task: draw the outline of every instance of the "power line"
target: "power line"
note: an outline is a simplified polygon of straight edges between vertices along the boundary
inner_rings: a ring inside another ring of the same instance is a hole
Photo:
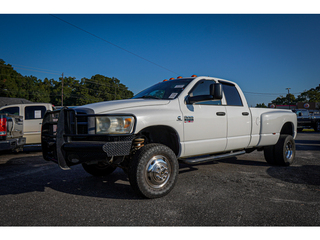
[[[15,64],[11,64],[9,65],[13,65],[26,68],[31,68],[39,70],[47,71],[51,72],[55,72],[61,74],[61,72],[59,71],[45,69],[39,68],[28,66]]]
[[[169,69],[158,64],[143,57],[128,50],[113,43],[92,33],[71,23],[56,16],[52,14],[49,14],[53,17],[76,28],[90,35],[103,41],[120,49],[135,56],[148,62],[159,67],[171,72],[175,74],[179,75],[179,74]]]
[[[61,75],[61,72],[52,70],[45,69],[32,67],[28,66],[21,65],[15,64],[12,64],[8,65],[0,66],[5,68],[20,69],[30,71],[45,73],[59,75]],[[13,67],[15,66],[21,66],[19,67]],[[35,70],[36,69],[38,70]]]
[[[277,95],[275,96],[282,95],[286,95],[286,93],[266,93],[252,92],[242,91],[246,94],[252,94],[267,95]],[[297,95],[295,94],[300,94],[303,92],[295,92],[297,93],[292,93],[290,94]]]
[[[30,71],[36,72],[45,73],[56,75],[61,75],[61,74],[49,72],[36,70],[23,68],[17,67],[14,68],[19,69]]]

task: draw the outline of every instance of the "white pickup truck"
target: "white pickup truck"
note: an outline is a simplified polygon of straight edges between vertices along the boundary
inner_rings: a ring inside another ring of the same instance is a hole
[[[54,161],[59,164],[62,169],[69,169],[72,165],[81,164],[88,173],[97,176],[104,176],[110,174],[118,167],[122,168],[128,175],[131,186],[139,194],[148,198],[154,198],[164,196],[172,190],[177,180],[179,165],[179,161],[188,164],[196,164],[239,155],[257,150],[264,150],[265,159],[269,164],[287,166],[293,163],[295,156],[295,144],[294,139],[297,133],[297,117],[293,112],[284,110],[249,108],[244,95],[238,85],[233,82],[218,78],[193,76],[189,78],[179,77],[175,79],[165,80],[142,91],[131,99],[96,103],[70,109],[66,108],[59,111],[48,111],[44,117],[42,127],[42,147],[44,159]]]

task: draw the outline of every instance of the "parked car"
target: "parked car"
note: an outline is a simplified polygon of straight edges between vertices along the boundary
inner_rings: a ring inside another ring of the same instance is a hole
[[[4,106],[0,108],[0,113],[6,113],[19,116],[22,116],[24,124],[23,125],[23,131],[24,135],[23,135],[26,139],[26,144],[41,144],[41,132],[42,120],[44,115],[47,110],[53,110],[53,105],[49,103],[29,103],[27,104],[15,104]]]
[[[23,147],[26,142],[26,140],[23,136],[23,119],[21,116],[13,115],[5,113],[6,114],[0,114],[0,151],[5,150],[13,150],[18,151]]]
[[[320,116],[319,111],[315,111],[311,112],[309,110],[305,109],[297,109],[293,111],[295,112],[297,116],[298,126],[297,124],[297,129],[300,133],[303,129],[313,129],[318,132],[319,130],[320,132]]]
[[[312,121],[312,125],[314,129],[316,132],[320,132],[320,111],[314,111],[311,116]]]

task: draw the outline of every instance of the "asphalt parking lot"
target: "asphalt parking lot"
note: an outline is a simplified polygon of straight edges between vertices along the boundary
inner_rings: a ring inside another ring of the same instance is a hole
[[[41,153],[36,151],[17,153],[0,153],[0,226],[320,226],[320,133],[304,132],[298,134],[296,141],[297,152],[295,164],[289,167],[271,167],[264,161],[263,152],[255,152],[210,163],[191,166],[180,164],[180,170],[177,184],[170,194],[162,198],[150,200],[137,197],[131,188],[126,175],[121,169],[117,169],[113,174],[107,177],[94,177],[85,172],[81,166],[76,166],[68,171],[61,170],[56,164],[43,160]]]

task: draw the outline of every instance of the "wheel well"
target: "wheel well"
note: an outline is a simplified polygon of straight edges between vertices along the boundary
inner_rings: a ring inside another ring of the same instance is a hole
[[[294,127],[292,123],[290,122],[288,122],[284,124],[281,130],[280,134],[283,135],[281,134],[285,134],[289,135],[294,136]]]
[[[159,143],[165,145],[173,150],[177,157],[178,156],[180,152],[179,136],[177,132],[172,128],[167,126],[151,126],[144,129],[139,132],[139,135],[142,135],[145,139],[147,144],[150,143]]]

